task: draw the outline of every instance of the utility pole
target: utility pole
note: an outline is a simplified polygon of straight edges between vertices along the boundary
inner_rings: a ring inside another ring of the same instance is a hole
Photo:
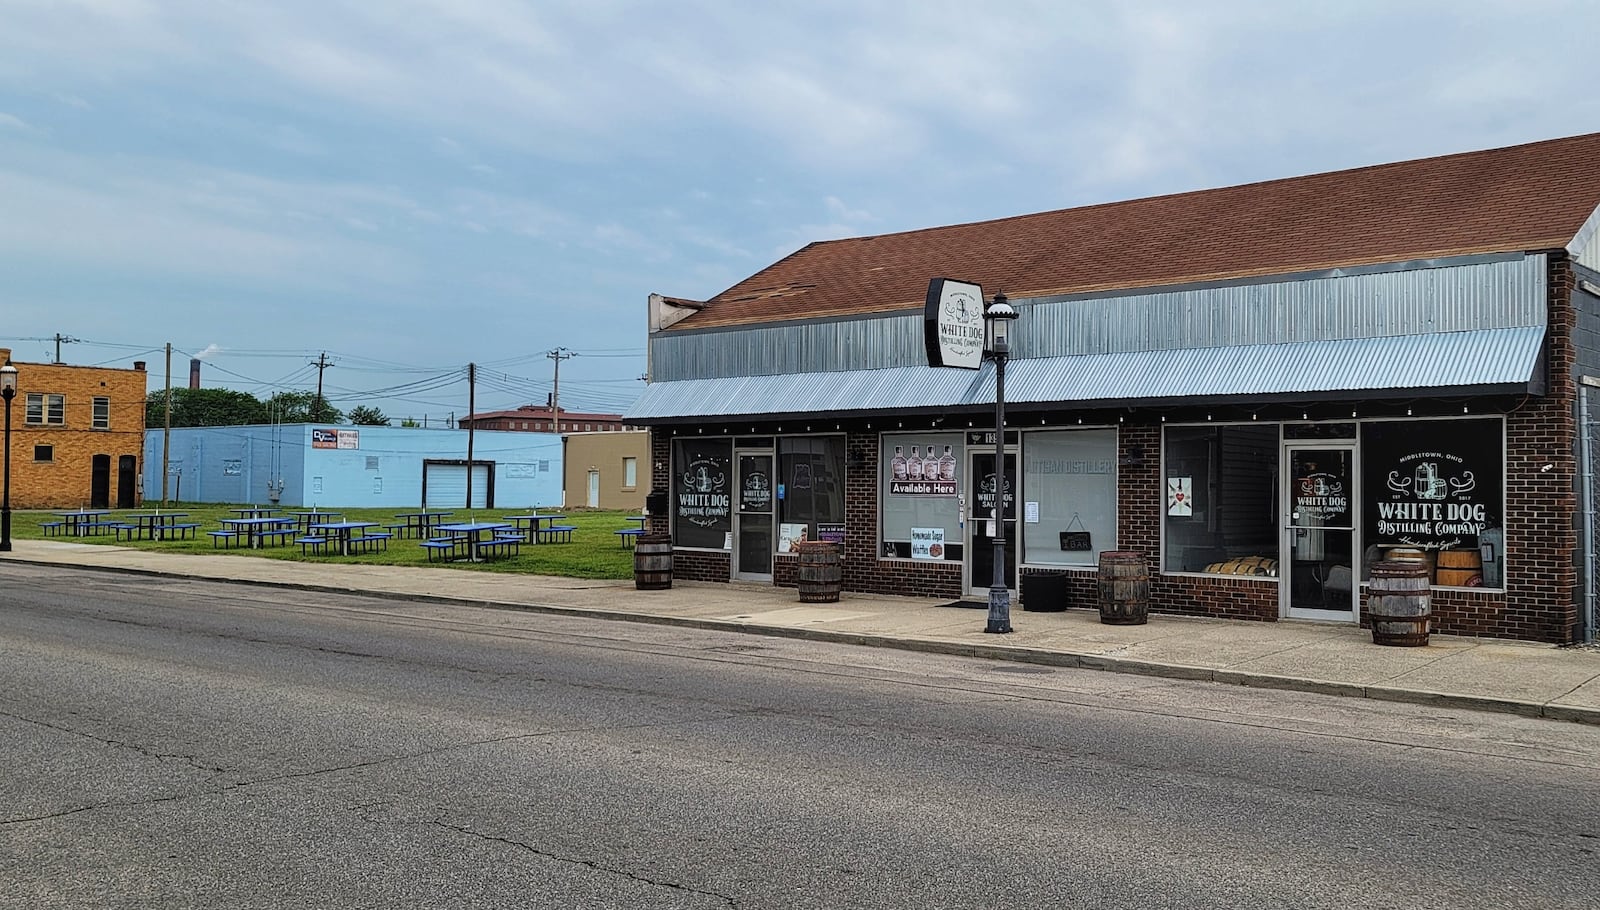
[[[161,497],[163,506],[168,503],[168,477],[172,404],[171,359],[172,347],[170,342],[165,345],[166,358],[165,401],[165,410],[162,461]]]
[[[475,363],[469,363],[468,371],[469,387],[469,420],[467,449],[466,486],[466,507],[469,511],[469,516],[472,508],[472,482],[474,449],[475,417],[475,384],[476,372]]]
[[[55,363],[58,364],[62,363],[61,352],[61,345],[64,343],[74,343],[80,341],[74,337],[66,336],[59,333],[54,334],[55,348]]]
[[[546,357],[555,361],[554,382],[551,408],[554,427],[555,431],[559,433],[561,429],[560,425],[559,392],[559,369],[561,361],[571,359],[579,355],[564,347],[558,347],[546,353]]]
[[[325,369],[333,365],[327,362],[326,351],[319,353],[318,360],[309,364],[318,368],[318,379],[316,399],[311,418],[314,422],[318,421],[323,408],[323,373]]]

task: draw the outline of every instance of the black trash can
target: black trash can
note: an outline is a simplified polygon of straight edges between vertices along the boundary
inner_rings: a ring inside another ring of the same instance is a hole
[[[1026,573],[1021,576],[1019,593],[1023,609],[1032,612],[1056,612],[1065,611],[1068,607],[1067,583],[1068,573],[1055,571]]]

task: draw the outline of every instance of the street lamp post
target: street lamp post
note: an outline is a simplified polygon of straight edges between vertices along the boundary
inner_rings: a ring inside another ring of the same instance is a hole
[[[1009,356],[1009,327],[1018,315],[1002,292],[997,292],[991,304],[985,309],[986,351],[995,364],[996,384],[995,409],[995,466],[993,558],[993,576],[989,596],[989,610],[985,633],[1009,633],[1013,631],[1010,621],[1010,597],[1005,575],[1006,543],[1004,458],[1005,454],[1004,380],[1006,363]]]
[[[8,362],[0,367],[0,394],[4,400],[3,480],[0,484],[0,552],[8,552],[12,550],[11,534],[12,520],[10,500],[11,472],[11,424],[12,402],[16,394],[18,379],[18,369]]]

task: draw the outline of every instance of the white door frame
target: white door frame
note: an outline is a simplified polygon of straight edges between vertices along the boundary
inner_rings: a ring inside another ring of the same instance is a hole
[[[735,448],[733,455],[734,488],[731,507],[733,544],[730,554],[730,572],[732,579],[743,581],[771,582],[773,578],[772,569],[774,558],[769,551],[767,559],[768,570],[764,573],[740,571],[742,539],[746,521],[759,521],[764,517],[768,525],[769,550],[776,550],[776,518],[777,508],[775,476],[777,464],[775,450],[771,448]],[[750,513],[750,519],[746,518],[742,510],[745,478],[741,469],[742,457],[763,457],[767,459],[770,498],[768,511],[764,513]]]
[[[1355,441],[1328,441],[1309,439],[1284,439],[1281,444],[1279,478],[1283,478],[1280,493],[1279,612],[1280,618],[1355,623],[1360,621],[1360,586],[1362,549],[1361,528],[1362,523],[1359,448]],[[1321,532],[1311,521],[1297,521],[1294,511],[1295,480],[1291,455],[1292,451],[1315,451],[1348,452],[1350,475],[1348,484],[1349,516],[1347,525],[1328,525],[1328,530],[1347,531],[1350,535],[1349,584],[1350,606],[1348,610],[1313,609],[1293,606],[1292,586],[1295,578],[1295,543],[1298,534],[1316,534]]]

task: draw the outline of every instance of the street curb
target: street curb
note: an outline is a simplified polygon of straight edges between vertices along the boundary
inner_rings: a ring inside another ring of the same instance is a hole
[[[434,594],[363,590],[323,584],[222,577],[139,567],[120,567],[61,562],[12,555],[11,560],[32,565],[275,588],[587,618],[774,637],[1076,669],[1375,700],[1505,714],[1600,726],[1600,709],[1521,700],[1417,690],[1153,662],[1095,654],[995,644],[974,644],[936,639],[908,638],[811,628],[765,626],[743,621],[695,618],[547,604],[518,603]]]

